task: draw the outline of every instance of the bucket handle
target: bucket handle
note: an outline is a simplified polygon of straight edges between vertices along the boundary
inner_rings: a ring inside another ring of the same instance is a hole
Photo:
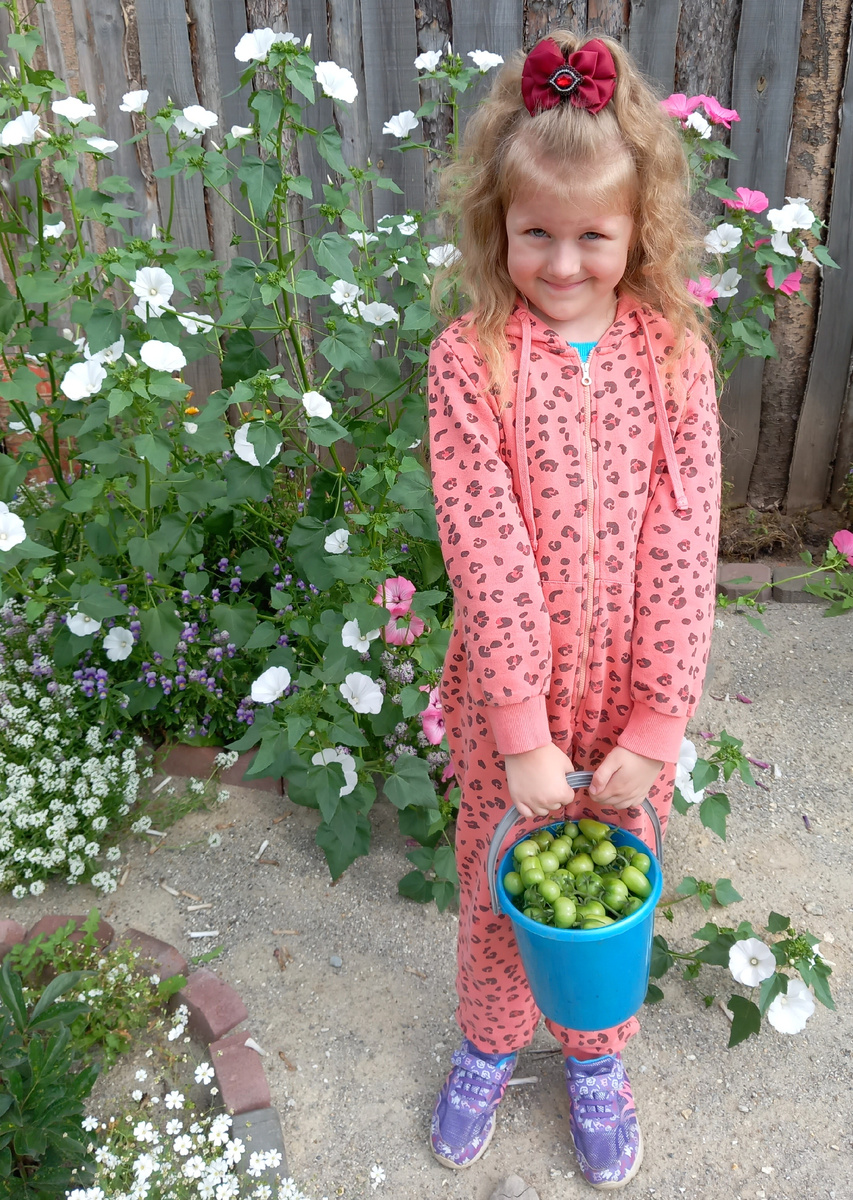
[[[502,846],[507,836],[518,821],[523,819],[513,805],[504,815],[496,829],[488,850],[487,863],[487,871],[492,909],[495,915],[502,915],[497,894],[496,874],[497,862]],[[642,807],[651,821],[655,837],[655,852],[659,862],[663,862],[662,833],[658,814],[649,800],[644,798]],[[593,777],[593,771],[576,771],[566,774],[568,785],[574,789],[588,787]],[[545,823],[552,823],[553,817],[549,816]]]

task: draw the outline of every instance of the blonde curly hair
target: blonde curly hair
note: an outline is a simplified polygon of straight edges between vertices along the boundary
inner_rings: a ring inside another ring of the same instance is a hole
[[[505,380],[506,324],[518,294],[507,270],[506,212],[519,193],[540,188],[570,201],[574,195],[631,215],[634,222],[633,238],[620,290],[665,316],[673,328],[679,354],[688,332],[702,337],[706,322],[685,284],[698,258],[701,244],[689,206],[690,187],[688,166],[681,140],[655,94],[619,43],[602,36],[614,59],[618,79],[613,98],[597,115],[565,102],[531,117],[522,98],[521,79],[526,54],[519,52],[500,70],[490,94],[468,121],[459,156],[442,174],[443,208],[453,225],[462,256],[436,279],[439,293],[449,281],[457,282],[471,303],[465,326],[476,329],[477,343],[496,391]],[[561,49],[571,54],[591,39],[563,30],[549,34]]]

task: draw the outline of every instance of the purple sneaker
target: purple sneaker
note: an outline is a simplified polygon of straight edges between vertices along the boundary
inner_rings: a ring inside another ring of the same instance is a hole
[[[461,1048],[452,1054],[453,1067],[439,1094],[433,1113],[431,1129],[431,1145],[434,1156],[449,1169],[463,1169],[469,1167],[483,1155],[488,1147],[495,1129],[497,1108],[516,1065],[517,1053],[504,1055],[482,1052],[467,1039],[463,1039]]]
[[[586,1061],[568,1057],[565,1061],[566,1078],[570,1100],[570,1126],[581,1171],[588,1183],[601,1190],[619,1188],[627,1184],[638,1172],[643,1158],[643,1142],[636,1115],[631,1087],[619,1054]]]

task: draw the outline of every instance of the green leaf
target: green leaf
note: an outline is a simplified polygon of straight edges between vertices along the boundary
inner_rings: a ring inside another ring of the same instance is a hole
[[[436,802],[435,785],[430,777],[428,765],[424,759],[407,754],[399,757],[394,767],[394,773],[387,778],[384,785],[384,794],[396,808],[403,809],[411,805],[434,809]]]
[[[433,898],[433,891],[432,884],[420,870],[413,870],[398,881],[398,891],[400,895],[420,903],[429,903]]]
[[[168,600],[160,603],[157,607],[141,611],[139,617],[146,642],[155,651],[165,658],[172,658],[176,644],[183,631],[183,622],[176,613],[174,601]]]
[[[771,933],[779,933],[788,929],[791,924],[790,918],[773,911],[769,915],[766,930]]]
[[[659,1002],[664,999],[664,992],[656,985],[649,983],[644,1002],[646,1004],[654,1004]]]
[[[105,301],[99,301],[94,307],[91,315],[84,326],[91,353],[95,353],[115,343],[122,334],[122,324],[120,315],[113,306]]]
[[[653,937],[650,971],[651,977],[660,978],[672,967],[675,961],[670,952],[667,941],[660,934]]]
[[[321,446],[328,447],[341,440],[352,441],[352,437],[348,430],[332,418],[320,418],[314,417],[309,420],[307,427],[307,435],[310,440]]]
[[[698,890],[698,884],[696,878],[687,876],[683,878],[676,888],[676,893],[681,895],[690,896],[697,894]]]
[[[232,387],[241,380],[252,378],[260,371],[268,370],[270,366],[269,360],[257,346],[251,330],[243,328],[235,331],[228,339],[225,353],[221,366],[222,383],[224,387]]]
[[[342,143],[340,134],[334,126],[329,126],[318,134],[315,139],[315,147],[320,156],[336,171],[345,176],[349,176],[349,169],[342,155]]]
[[[714,896],[718,904],[725,906],[741,901],[742,897],[733,886],[731,880],[727,878],[722,878],[717,880],[714,886]]]
[[[727,796],[723,793],[714,793],[706,796],[700,805],[700,820],[704,826],[717,834],[722,840],[726,841],[726,818],[730,811],[730,806]]]
[[[282,178],[280,164],[273,158],[262,160],[254,156],[244,154],[241,164],[237,171],[237,176],[245,185],[246,194],[257,218],[263,220],[269,211],[276,189]]]
[[[359,857],[369,854],[371,833],[370,825],[365,816],[352,805],[353,796],[343,797],[332,823],[323,822],[319,827],[316,836],[316,842],[323,849],[332,878],[336,880],[340,877],[349,865]]]
[[[295,281],[295,289],[297,294],[310,298],[315,298],[322,295],[328,295],[330,291],[330,285],[319,277],[315,271],[304,269],[297,274]]]
[[[728,1045],[729,1049],[745,1040],[750,1036],[760,1032],[761,1020],[761,1014],[757,1005],[741,996],[733,995],[728,1002],[728,1008],[733,1014],[733,1018]]]
[[[703,759],[698,759],[691,774],[691,777],[695,791],[700,791],[718,779],[719,771],[717,764],[711,762]]]
[[[138,434],[133,440],[133,444],[140,459],[147,461],[161,474],[165,474],[172,454],[172,446],[171,442],[166,434],[159,432],[155,434]]]
[[[814,255],[822,265],[834,268],[838,268],[839,264],[834,260],[823,245],[819,244],[815,246],[813,251]]]
[[[258,115],[260,138],[265,139],[277,124],[283,108],[283,101],[279,92],[270,90],[259,90],[252,95],[249,101],[249,107]]]
[[[784,973],[775,972],[770,977],[761,981],[759,996],[759,1009],[761,1016],[765,1015],[772,1001],[777,995],[786,993],[788,978]]]
[[[57,999],[67,991],[76,986],[84,975],[82,971],[61,973],[53,978],[45,988],[30,1015],[30,1023],[37,1021]]]
[[[17,278],[17,287],[29,305],[44,304],[55,305],[62,301],[69,293],[68,287],[59,282],[55,272],[47,270],[29,274],[20,274]]]
[[[354,244],[336,232],[330,231],[320,237],[311,239],[311,247],[315,260],[319,266],[327,271],[336,279],[343,279],[351,283],[355,283],[354,268],[349,256]]]
[[[340,372],[347,370],[371,368],[373,360],[371,355],[369,334],[362,325],[354,323],[343,323],[335,332],[330,334],[320,343],[318,350],[334,369]]]
[[[0,334],[6,335],[19,324],[23,316],[23,308],[17,298],[13,296],[4,281],[0,280]]]
[[[288,61],[284,69],[285,76],[293,85],[310,103],[314,103],[315,98],[314,85],[314,73],[310,62],[299,56]]]
[[[406,685],[401,692],[401,705],[404,717],[409,718],[422,712],[429,706],[429,691],[422,691],[417,685]]]
[[[245,649],[254,649],[265,648],[273,645],[277,640],[279,635],[279,631],[273,623],[269,621],[263,621],[258,624],[245,644]]]
[[[230,641],[240,648],[244,646],[258,623],[257,610],[249,601],[243,601],[235,604],[215,604],[211,610],[211,616],[218,629],[222,632],[227,631]]]
[[[116,596],[108,594],[108,589],[98,583],[88,583],[82,587],[77,598],[78,609],[86,615],[94,619],[99,620],[113,616],[125,616],[128,611],[127,606],[120,601]]]
[[[435,848],[433,860],[433,868],[438,878],[449,881],[458,887],[459,881],[456,864],[454,847],[447,845],[443,845]]]
[[[32,28],[23,33],[10,33],[7,38],[8,47],[17,52],[27,64],[31,64],[36,51],[43,43],[43,39],[38,29]]]
[[[0,977],[0,999],[8,1010],[18,1031],[23,1032],[26,1027],[27,1021],[26,1005],[20,977],[11,971],[11,963],[8,958],[4,961]]]

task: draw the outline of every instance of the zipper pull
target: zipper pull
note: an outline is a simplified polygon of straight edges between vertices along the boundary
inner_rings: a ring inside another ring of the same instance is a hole
[[[586,361],[581,364],[581,380],[583,386],[590,386],[591,382],[589,371],[589,362]]]

